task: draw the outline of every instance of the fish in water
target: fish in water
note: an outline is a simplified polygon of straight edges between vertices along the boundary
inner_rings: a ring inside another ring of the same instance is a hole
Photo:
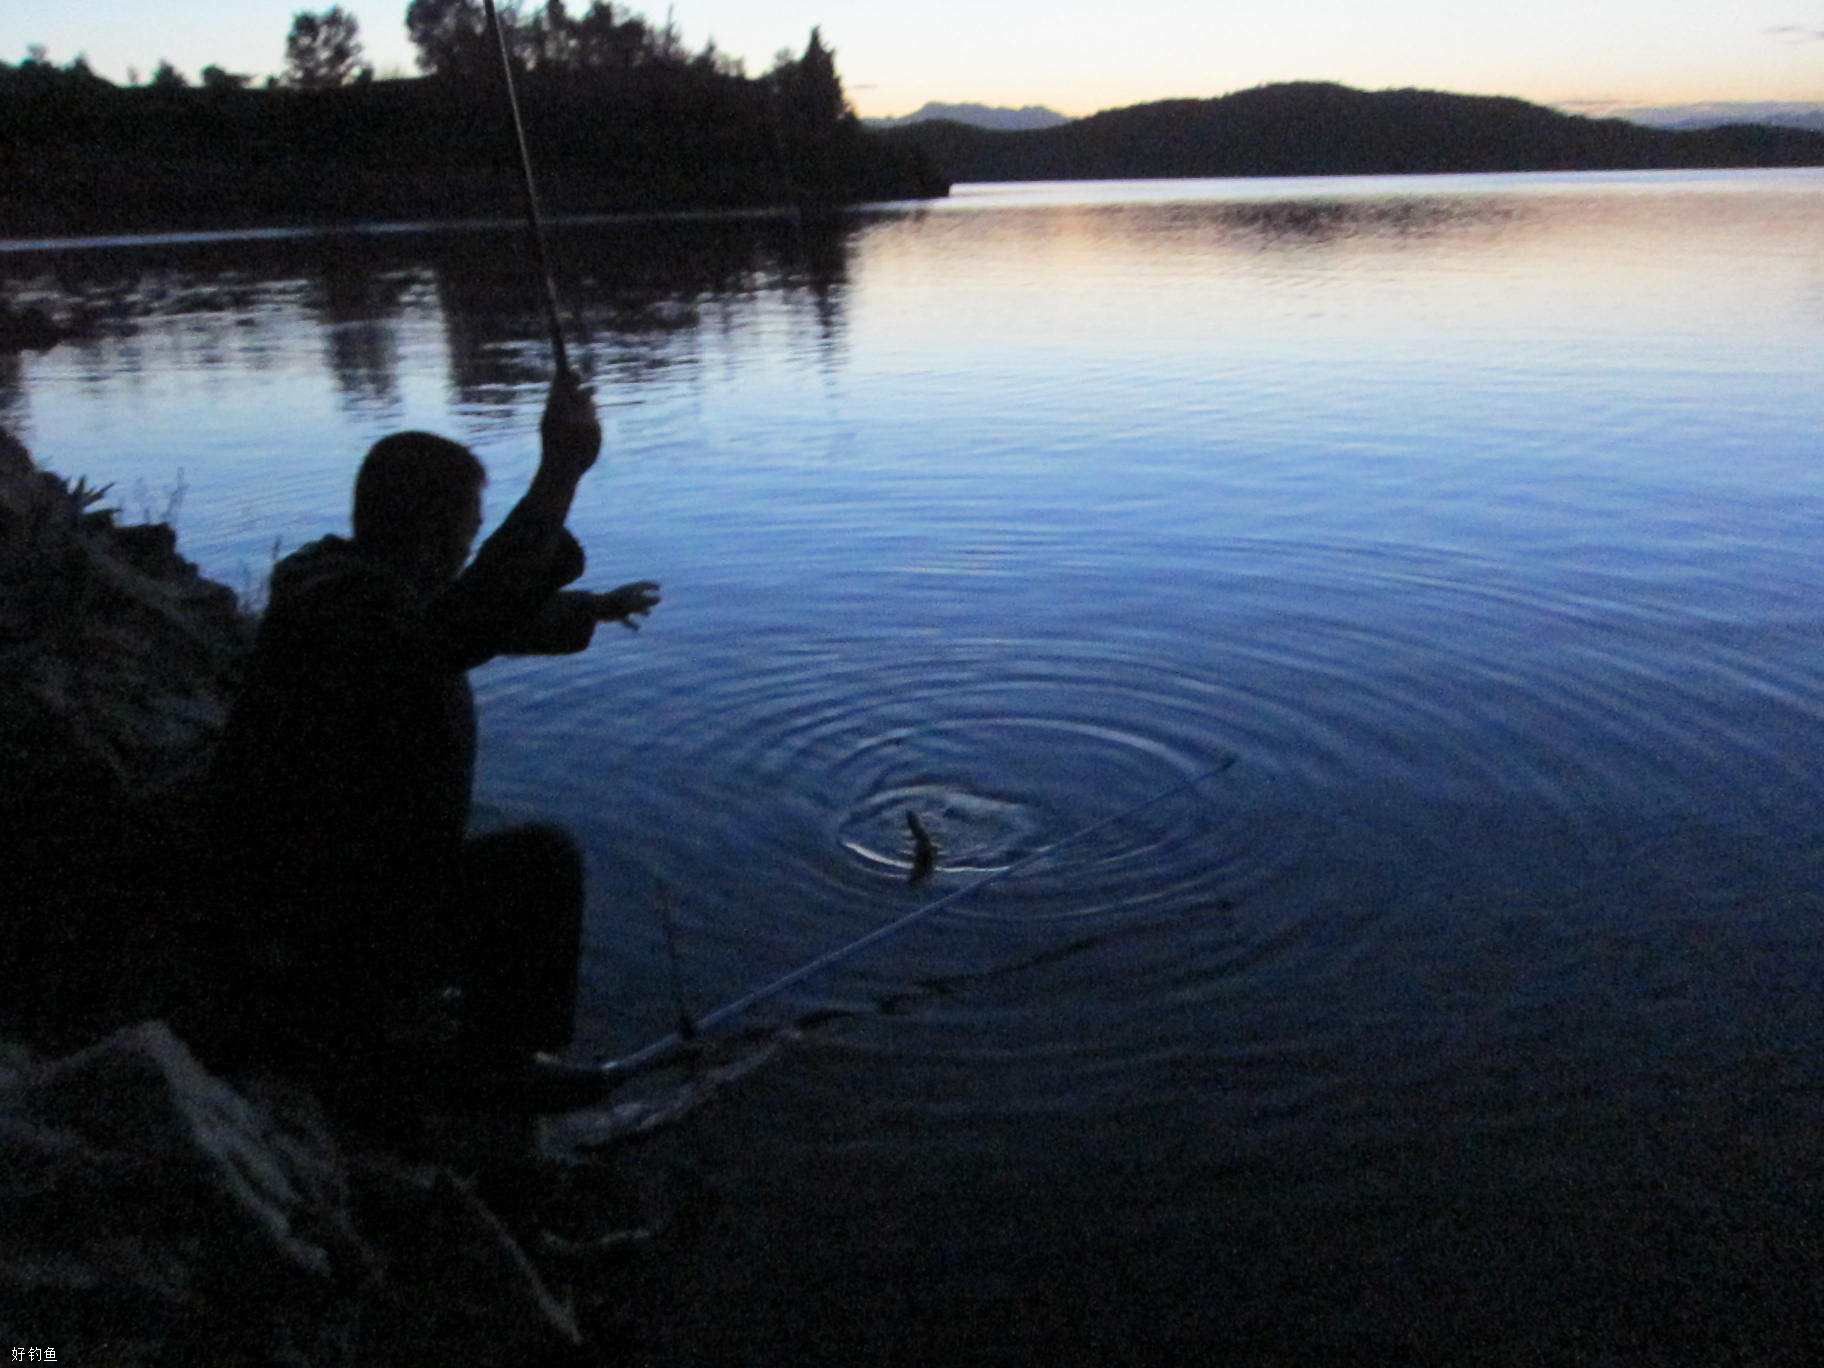
[[[937,852],[935,844],[915,812],[907,810],[904,816],[913,842],[913,856],[908,882],[915,885],[929,876],[935,867]]]

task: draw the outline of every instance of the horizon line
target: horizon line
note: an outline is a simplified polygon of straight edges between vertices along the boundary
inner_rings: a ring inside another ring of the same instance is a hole
[[[1797,99],[1780,97],[1647,100],[1609,96],[1580,96],[1551,99],[1517,95],[1508,92],[1462,90],[1416,84],[1365,86],[1334,79],[1303,78],[1260,82],[1246,86],[1240,86],[1212,95],[1164,95],[1104,106],[1086,113],[1072,113],[1042,102],[997,103],[976,99],[929,98],[903,113],[857,115],[863,119],[902,119],[933,105],[978,108],[995,112],[1018,113],[1038,110],[1073,122],[1105,113],[1152,104],[1222,99],[1232,95],[1281,85],[1332,85],[1369,93],[1411,90],[1480,98],[1513,99],[1551,109],[1592,117],[1620,117],[1620,111],[1655,111],[1750,108],[1824,112],[1824,99]]]

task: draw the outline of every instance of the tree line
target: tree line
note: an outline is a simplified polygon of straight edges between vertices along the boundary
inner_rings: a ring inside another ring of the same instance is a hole
[[[210,66],[196,86],[164,61],[148,83],[119,86],[98,76],[82,57],[59,67],[38,47],[17,65],[0,64],[0,116],[17,134],[0,145],[0,235],[494,215],[513,211],[498,49],[479,0],[411,0],[404,14],[422,76],[381,80],[364,57],[358,24],[340,8],[296,14],[287,37],[285,72],[256,87],[250,77]],[[500,6],[547,202],[557,212],[835,203],[941,194],[948,190],[923,154],[893,148],[861,126],[848,104],[832,51],[815,28],[800,51],[782,50],[758,78],[711,42],[693,53],[671,23],[660,25],[601,0],[573,13],[562,0]]]
[[[529,5],[522,0],[502,0],[495,8],[519,71],[543,78],[585,79],[617,76],[639,68],[746,77],[745,61],[720,50],[712,36],[693,54],[673,19],[657,26],[641,15],[603,0],[592,0],[587,9],[573,15],[564,0]],[[325,89],[375,80],[375,68],[366,61],[358,19],[338,5],[321,12],[297,11],[286,36],[284,71],[265,80],[266,88]],[[410,0],[403,18],[422,74],[446,77],[472,77],[492,73],[498,62],[498,49],[481,0]],[[815,28],[804,59],[781,48],[764,79],[780,84],[811,74],[822,80],[832,115],[850,113],[829,53]],[[0,73],[40,83],[66,78],[81,83],[101,82],[82,54],[60,68],[52,64],[43,45],[33,45],[16,69],[0,61]],[[248,88],[256,78],[211,64],[201,69],[199,85],[212,90]],[[147,84],[162,91],[189,88],[190,78],[162,57]],[[129,70],[129,86],[141,85],[137,70]]]

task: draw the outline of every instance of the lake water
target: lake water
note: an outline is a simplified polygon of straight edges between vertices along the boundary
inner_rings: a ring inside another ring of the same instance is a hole
[[[617,1055],[670,1028],[659,886],[675,905],[684,994],[697,1011],[1235,757],[1229,770],[1070,844],[755,1013],[757,1025],[842,1006],[645,1153],[653,1172],[690,1186],[688,1234],[642,1273],[653,1355],[699,1361],[1141,1361],[1223,1350],[1232,1362],[1794,1362],[1823,1338],[1824,962],[1824,172],[964,186],[946,203],[876,207],[829,226],[760,219],[598,223],[567,228],[556,249],[609,437],[573,517],[600,585],[659,578],[666,601],[638,637],[607,628],[589,656],[484,668],[481,797],[494,813],[555,815],[585,842],[593,878],[582,1050]],[[0,417],[52,468],[112,483],[130,509],[159,513],[180,482],[182,544],[211,574],[256,591],[273,551],[343,527],[352,470],[375,437],[415,425],[469,441],[491,466],[490,518],[501,516],[530,471],[548,358],[514,234],[457,229],[0,252],[0,282],[93,319],[91,340],[0,363]],[[908,886],[910,808],[937,840],[938,871]]]

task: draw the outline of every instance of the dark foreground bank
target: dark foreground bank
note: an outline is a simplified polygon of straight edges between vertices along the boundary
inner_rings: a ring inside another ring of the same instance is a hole
[[[543,1157],[529,1120],[436,1119],[383,1132],[330,1116],[307,1088],[274,1076],[217,1077],[164,1019],[184,993],[207,992],[172,950],[192,909],[185,894],[198,850],[184,813],[239,672],[250,624],[234,593],[197,575],[164,524],[121,526],[101,492],[37,469],[19,443],[0,430],[0,823],[6,835],[2,936],[8,964],[0,1033],[0,1343],[56,1351],[59,1362],[119,1364],[533,1364],[614,1362],[633,1349],[634,1259],[650,1240],[651,1207],[603,1156]]]

